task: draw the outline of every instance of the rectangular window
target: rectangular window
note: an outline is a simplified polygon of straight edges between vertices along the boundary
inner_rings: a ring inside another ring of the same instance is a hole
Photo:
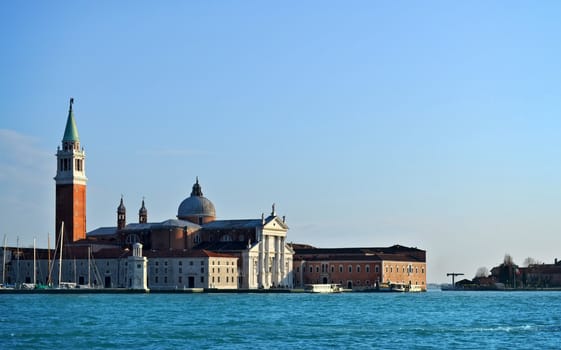
[[[311,265],[310,267],[310,273],[314,272],[313,271],[313,267]]]
[[[331,273],[334,273],[334,267],[335,266],[331,265]]]
[[[204,283],[204,276],[201,276],[200,278],[200,282],[203,283]]]
[[[182,276],[179,276],[178,279],[178,283],[182,283]]]
[[[204,267],[201,267],[201,273],[204,273]]]
[[[319,273],[319,266],[316,266],[316,273]]]

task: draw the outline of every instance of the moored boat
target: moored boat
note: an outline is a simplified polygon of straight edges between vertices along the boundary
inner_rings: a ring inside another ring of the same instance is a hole
[[[337,284],[309,284],[305,286],[305,292],[314,293],[341,293],[343,290],[341,286]]]

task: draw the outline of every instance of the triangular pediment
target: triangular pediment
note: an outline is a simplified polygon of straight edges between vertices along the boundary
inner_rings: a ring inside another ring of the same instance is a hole
[[[266,219],[265,225],[264,223],[263,229],[267,230],[271,230],[286,231],[289,229],[287,225],[283,221],[282,219],[277,216],[271,217],[271,216]]]

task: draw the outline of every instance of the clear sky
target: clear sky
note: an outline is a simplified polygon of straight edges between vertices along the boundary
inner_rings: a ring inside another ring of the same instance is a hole
[[[548,263],[561,256],[561,20],[560,1],[410,1],[304,1],[265,2],[261,1],[118,1],[21,2],[0,4],[0,237],[7,235],[9,245],[31,246],[36,236],[39,246],[47,247],[47,234],[54,232],[55,153],[63,135],[70,96],[75,98],[74,109],[81,142],[87,153],[87,229],[116,225],[116,209],[123,194],[129,221],[135,221],[144,196],[151,222],[175,217],[180,202],[188,196],[197,175],[205,196],[214,201],[219,219],[258,218],[275,202],[278,214],[287,216],[288,240],[323,247],[382,246],[401,244],[427,250],[428,282],[446,282],[446,271],[464,272],[470,279],[480,266],[495,267],[508,252],[519,265],[528,256]]]

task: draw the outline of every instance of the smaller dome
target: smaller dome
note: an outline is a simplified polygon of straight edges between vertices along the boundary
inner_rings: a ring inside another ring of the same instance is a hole
[[[193,217],[216,217],[215,208],[213,204],[210,200],[203,196],[201,186],[200,186],[197,178],[192,191],[191,196],[182,201],[178,209],[177,218],[183,220],[188,220]]]

